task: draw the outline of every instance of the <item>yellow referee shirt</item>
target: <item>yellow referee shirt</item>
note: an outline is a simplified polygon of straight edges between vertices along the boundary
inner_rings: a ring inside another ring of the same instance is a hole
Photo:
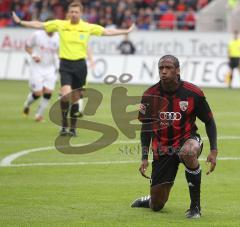
[[[85,59],[87,56],[87,47],[89,39],[91,35],[101,36],[104,30],[104,27],[100,26],[101,25],[91,24],[86,22],[82,20],[80,20],[78,24],[71,24],[70,20],[52,20],[44,23],[44,27],[47,32],[58,32],[59,34],[60,39],[59,48],[59,57],[64,59],[71,60]]]
[[[240,39],[236,39],[238,40],[234,40],[230,41],[229,45],[228,46],[228,52],[230,57],[232,57],[236,58],[236,57],[240,58]]]

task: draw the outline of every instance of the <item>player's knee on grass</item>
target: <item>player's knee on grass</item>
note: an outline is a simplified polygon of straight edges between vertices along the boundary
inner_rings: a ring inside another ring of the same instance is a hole
[[[151,199],[150,206],[153,211],[160,211],[165,205],[169,197],[170,189],[171,191],[172,184],[160,184],[162,185],[157,185],[152,187],[151,190]]]
[[[151,200],[150,205],[151,209],[156,212],[161,210],[161,208],[162,210],[164,206],[168,199],[168,196],[162,196],[166,194],[164,193],[157,194],[153,193],[151,196]]]
[[[164,203],[161,201],[152,201],[151,199],[151,204],[150,205],[151,209],[155,212],[160,211],[162,208],[163,210],[163,208],[165,204],[166,203]]]
[[[50,93],[44,93],[43,96],[44,98],[49,100],[51,98],[52,94]]]

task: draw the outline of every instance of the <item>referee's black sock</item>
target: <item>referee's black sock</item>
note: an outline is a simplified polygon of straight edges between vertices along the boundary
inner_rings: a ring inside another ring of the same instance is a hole
[[[197,206],[201,211],[200,202],[200,195],[201,177],[201,170],[200,166],[196,167],[198,168],[192,169],[186,167],[185,172],[186,179],[188,183],[190,196],[191,202],[190,208],[194,208]]]
[[[68,126],[67,117],[69,109],[69,101],[65,101],[61,100],[60,103],[62,115],[62,127],[67,128]]]
[[[79,108],[79,104],[78,103],[74,103],[71,107],[70,115],[71,117],[71,128],[74,129],[76,128],[77,118],[76,113],[77,113]]]

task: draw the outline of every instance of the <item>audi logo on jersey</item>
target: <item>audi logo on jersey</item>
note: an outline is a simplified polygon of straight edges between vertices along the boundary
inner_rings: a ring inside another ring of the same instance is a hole
[[[181,113],[177,112],[159,112],[159,116],[160,120],[171,120],[169,121],[173,120],[171,121],[175,120],[179,121],[182,117]]]

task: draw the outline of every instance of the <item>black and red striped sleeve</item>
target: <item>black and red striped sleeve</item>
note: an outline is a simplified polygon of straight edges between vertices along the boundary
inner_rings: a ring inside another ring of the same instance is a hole
[[[138,120],[142,122],[143,123],[151,122],[152,116],[152,104],[151,106],[152,99],[150,94],[146,93],[144,93],[142,97],[141,102],[139,106]]]
[[[195,107],[195,111],[196,115],[202,122],[206,123],[210,121],[213,117],[213,115],[210,107],[206,99],[206,98],[202,92],[202,95],[198,95],[196,98]]]

